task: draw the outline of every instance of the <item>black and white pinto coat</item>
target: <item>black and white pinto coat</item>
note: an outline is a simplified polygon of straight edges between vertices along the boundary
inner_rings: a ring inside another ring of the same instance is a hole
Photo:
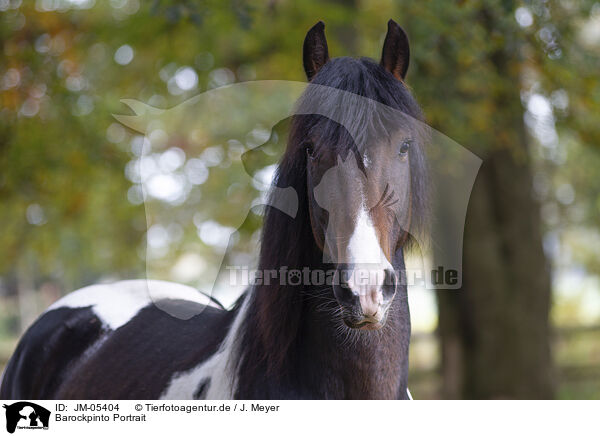
[[[236,335],[243,317],[243,308],[225,312],[214,300],[190,287],[174,283],[142,280],[131,280],[90,286],[71,293],[50,306],[25,334],[4,373],[0,396],[4,399],[141,399],[194,399],[198,398],[227,399],[233,397],[235,376],[228,364],[234,360]],[[170,305],[188,308],[190,312],[201,313],[186,320],[171,316],[154,303],[159,301],[163,309]],[[163,294],[148,293],[149,285]]]
[[[240,399],[240,383],[247,384],[238,364],[241,354],[240,330],[247,327],[245,321],[253,299],[246,295],[240,299],[232,311],[225,310],[211,298],[190,287],[170,282],[139,280],[131,280],[85,287],[69,294],[50,306],[28,330],[21,340],[3,375],[0,398],[13,400],[30,399]],[[276,394],[265,392],[259,398],[319,398],[319,392],[308,393],[291,389],[284,383]],[[181,313],[182,308],[198,314],[186,320],[171,316],[164,309],[170,306]],[[343,390],[330,391],[330,398],[348,398]],[[411,399],[408,389],[404,388],[397,397]],[[149,296],[148,285],[163,294]],[[300,374],[298,381],[301,385],[306,374]]]

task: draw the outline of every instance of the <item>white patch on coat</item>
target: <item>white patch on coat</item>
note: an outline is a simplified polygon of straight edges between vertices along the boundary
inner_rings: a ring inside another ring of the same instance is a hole
[[[355,226],[348,245],[349,261],[356,264],[389,264],[381,248],[374,225],[369,214],[364,207],[361,207]]]
[[[347,249],[348,253],[348,262],[357,265],[349,278],[349,283],[350,287],[355,294],[360,295],[373,286],[381,286],[385,279],[385,269],[393,270],[393,267],[387,259],[382,249],[377,236],[376,230],[369,214],[363,206],[361,208],[357,218],[354,230],[350,238]],[[363,281],[365,285],[361,285]]]
[[[413,398],[411,394],[409,389],[407,388],[406,392],[407,391],[408,398],[409,400],[413,400]]]
[[[208,297],[192,287],[170,282],[154,280],[142,280],[133,280],[121,281],[109,284],[101,284],[89,286],[70,293],[50,306],[45,312],[65,307],[75,308],[91,307],[95,315],[110,329],[115,330],[129,322],[143,308],[161,299],[178,299],[185,300],[215,307],[220,307]]]
[[[166,389],[162,393],[159,399],[181,399],[192,400],[201,382],[206,379],[210,379],[209,387],[205,394],[205,400],[220,400],[233,399],[237,384],[235,370],[240,354],[238,340],[240,329],[245,318],[252,298],[251,290],[249,291],[228,333],[217,352],[207,360],[190,370],[174,374]]]

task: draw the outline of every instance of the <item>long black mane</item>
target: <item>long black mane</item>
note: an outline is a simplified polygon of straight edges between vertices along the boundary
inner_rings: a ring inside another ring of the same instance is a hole
[[[259,270],[277,270],[282,266],[293,269],[322,267],[322,253],[314,239],[310,222],[307,187],[306,154],[303,146],[307,137],[317,129],[322,141],[332,146],[342,156],[356,149],[355,141],[365,140],[366,136],[389,134],[385,129],[386,123],[381,117],[381,113],[368,105],[356,107],[340,107],[341,124],[319,115],[295,115],[292,119],[288,144],[275,176],[275,184],[279,187],[293,187],[298,194],[298,214],[292,218],[274,208],[267,208],[265,213],[259,262]],[[310,295],[320,291],[299,286],[281,286],[278,281],[266,285],[257,285],[244,297],[252,299],[239,340],[240,359],[238,363],[239,376],[253,380],[253,386],[268,386],[289,375],[302,340],[303,322],[309,310],[314,310]],[[309,85],[299,103],[300,109],[303,104],[311,104],[311,88],[320,85],[346,91],[398,110],[415,120],[422,120],[422,112],[405,84],[372,60],[364,58],[357,59],[344,57],[333,59],[325,64]],[[411,152],[411,183],[412,225],[419,226],[419,218],[426,215],[425,160],[421,147],[415,147]],[[256,397],[257,389],[245,384],[238,387],[236,395],[241,398]],[[365,138],[351,136],[343,126],[363,125]],[[395,266],[404,269],[402,252]],[[377,332],[370,334],[371,340],[379,340]],[[359,335],[366,341],[369,335]]]

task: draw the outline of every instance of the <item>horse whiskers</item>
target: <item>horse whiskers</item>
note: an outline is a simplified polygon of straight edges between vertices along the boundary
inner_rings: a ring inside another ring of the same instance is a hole
[[[312,295],[306,294],[308,295],[304,295],[307,301],[319,300],[320,301],[327,301],[336,302],[335,298],[331,295],[324,294],[320,295],[314,294],[316,295]]]
[[[322,303],[321,303],[315,307],[315,310],[319,312],[335,314],[337,312],[339,305],[337,308],[334,302],[324,302]]]
[[[302,293],[308,295],[317,295],[322,292],[325,291],[334,289],[332,285],[328,285],[320,288],[311,288],[303,290]]]
[[[312,299],[321,299],[334,298],[331,296],[326,293],[303,293],[303,297],[309,300]]]

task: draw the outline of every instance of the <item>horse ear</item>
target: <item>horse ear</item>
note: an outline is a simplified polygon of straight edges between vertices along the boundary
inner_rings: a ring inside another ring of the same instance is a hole
[[[305,38],[303,48],[303,61],[305,72],[309,81],[314,77],[324,64],[328,62],[329,58],[327,42],[324,32],[325,25],[322,21],[318,21],[308,32]]]
[[[388,71],[392,73],[397,79],[402,80],[405,78],[408,69],[410,53],[408,37],[402,28],[394,21],[391,18],[388,22],[388,30],[383,47],[381,60],[380,64]]]

